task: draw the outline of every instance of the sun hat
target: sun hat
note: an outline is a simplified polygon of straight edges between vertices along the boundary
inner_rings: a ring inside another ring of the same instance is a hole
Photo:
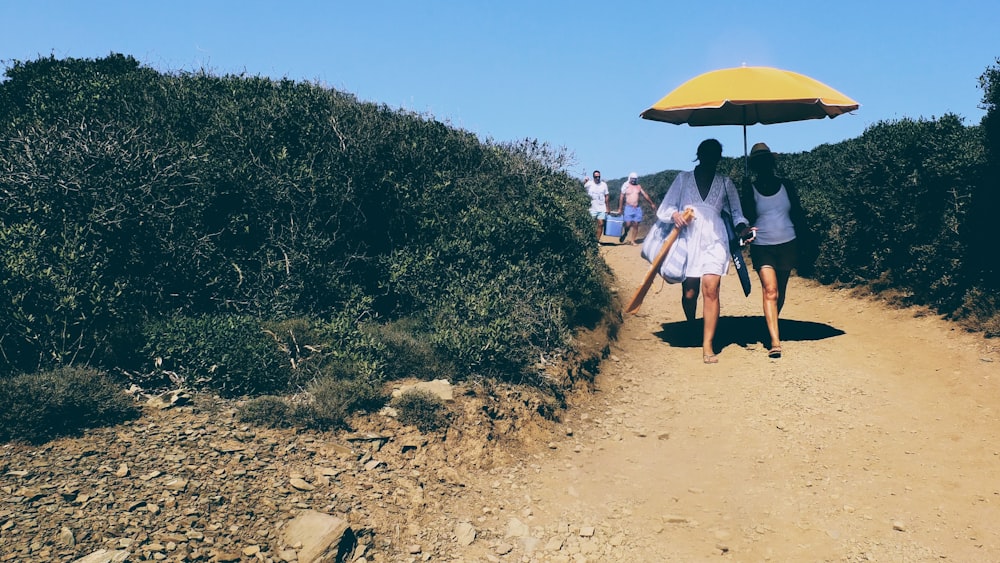
[[[636,179],[638,178],[638,174],[635,172],[631,172],[628,176],[629,179]]]
[[[751,150],[749,156],[751,159],[757,156],[766,154],[771,155],[773,154],[767,145],[762,142],[754,144]]]

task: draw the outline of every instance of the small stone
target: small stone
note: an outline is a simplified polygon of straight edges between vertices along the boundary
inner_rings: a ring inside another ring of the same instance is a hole
[[[118,469],[116,470],[115,475],[120,478],[125,477],[129,474],[129,466],[125,463],[121,463]]]
[[[226,441],[217,443],[211,443],[210,447],[221,453],[231,453],[240,452],[245,449],[245,444],[231,440]]]
[[[517,518],[513,518],[508,521],[505,537],[515,537],[520,538],[527,537],[530,533],[528,526]]]
[[[74,547],[76,543],[74,534],[70,529],[66,527],[62,527],[58,536],[57,541],[62,545],[69,547]]]
[[[900,521],[894,521],[893,524],[893,530],[902,532],[906,531],[906,528],[904,523]]]
[[[422,550],[421,546],[417,544],[410,544],[412,545],[408,546],[408,550],[409,554],[419,554],[423,551]]]
[[[303,491],[311,491],[316,488],[301,478],[292,478],[289,483],[293,487],[298,490]]]
[[[100,549],[84,557],[75,560],[74,563],[118,563],[126,561],[130,555],[129,551],[117,550],[110,551],[105,549]]]
[[[180,492],[185,490],[189,484],[188,480],[180,478],[173,478],[164,483],[164,486],[167,490]]]
[[[579,537],[593,537],[596,531],[593,526],[584,526],[580,528]]]
[[[475,541],[477,533],[476,529],[471,523],[465,522],[461,522],[456,525],[455,534],[457,543],[462,546],[469,546]]]
[[[146,501],[132,501],[125,504],[125,508],[127,512],[131,512],[138,509],[146,506]]]

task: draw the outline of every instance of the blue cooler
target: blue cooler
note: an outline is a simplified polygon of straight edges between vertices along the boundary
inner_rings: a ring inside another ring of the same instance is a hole
[[[604,235],[606,236],[618,238],[622,236],[624,223],[623,218],[621,215],[608,214],[604,224]]]

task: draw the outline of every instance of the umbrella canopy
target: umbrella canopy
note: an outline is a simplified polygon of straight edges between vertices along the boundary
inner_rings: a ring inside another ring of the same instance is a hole
[[[832,118],[859,109],[859,104],[831,87],[804,75],[789,71],[768,67],[744,67],[710,71],[687,81],[640,114],[645,119],[695,126],[772,124],[828,117]]]
[[[812,78],[790,71],[768,67],[742,67],[707,72],[687,81],[639,115],[645,119],[695,126],[730,125],[743,125],[745,170],[748,166],[746,126],[758,123],[771,124],[838,116],[858,109],[860,104],[838,91]]]

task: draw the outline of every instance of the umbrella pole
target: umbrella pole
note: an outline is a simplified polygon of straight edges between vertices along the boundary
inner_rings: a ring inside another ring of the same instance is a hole
[[[746,105],[742,106],[743,114],[743,132],[744,154],[744,182],[748,179],[749,175],[748,161],[747,140],[746,110]]]

